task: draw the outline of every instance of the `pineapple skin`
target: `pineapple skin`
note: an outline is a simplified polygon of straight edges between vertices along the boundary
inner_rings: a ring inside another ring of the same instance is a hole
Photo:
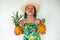
[[[42,34],[45,34],[46,32],[46,26],[43,24],[39,24],[38,27],[38,32]]]
[[[19,26],[15,26],[14,30],[14,34],[17,35],[19,35],[23,33],[22,29],[23,28]]]

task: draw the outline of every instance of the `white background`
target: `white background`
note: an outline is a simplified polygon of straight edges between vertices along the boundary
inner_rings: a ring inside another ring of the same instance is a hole
[[[40,5],[40,10],[37,15],[37,17],[41,19],[41,18],[45,18],[46,20],[45,25],[46,23],[46,28],[47,30],[45,35],[43,35],[42,40],[60,40],[60,0],[37,0],[37,1]],[[23,36],[24,35],[20,35],[18,36],[14,35],[13,30],[14,32],[14,25],[12,21],[11,15],[13,15],[12,11],[13,12],[14,10],[14,12],[18,11],[20,15],[22,13],[21,9],[20,9],[22,4],[28,0],[0,0],[0,40],[22,40]],[[31,0],[29,0],[29,1],[30,1]]]

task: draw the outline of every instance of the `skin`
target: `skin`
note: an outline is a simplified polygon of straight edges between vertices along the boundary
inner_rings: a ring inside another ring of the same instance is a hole
[[[34,15],[33,17],[34,13],[34,6],[30,5],[28,5],[25,10],[26,14],[27,12],[28,18],[22,20],[20,24],[21,28],[22,26],[23,28],[24,22],[34,22]],[[41,23],[40,19],[36,18],[35,23],[37,25],[39,25]],[[41,34],[46,34],[44,33],[43,33]]]

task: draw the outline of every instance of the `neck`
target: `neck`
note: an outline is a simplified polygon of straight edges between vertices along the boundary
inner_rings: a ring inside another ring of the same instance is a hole
[[[33,15],[29,15],[27,19],[31,19],[29,20],[34,19],[34,16]]]
[[[34,22],[34,20],[35,20],[33,15],[29,15],[27,19],[28,22]]]

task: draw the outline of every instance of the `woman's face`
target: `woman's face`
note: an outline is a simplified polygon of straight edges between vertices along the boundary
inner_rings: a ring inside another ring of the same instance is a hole
[[[25,11],[27,14],[28,15],[34,15],[34,6],[30,5],[28,5],[25,10]]]

